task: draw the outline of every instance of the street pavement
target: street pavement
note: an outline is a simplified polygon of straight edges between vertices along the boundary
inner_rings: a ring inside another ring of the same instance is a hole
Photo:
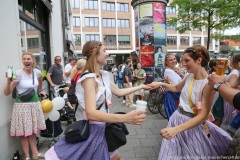
[[[149,111],[147,111],[147,116],[143,125],[136,125],[126,124],[127,127],[129,132],[129,135],[127,135],[127,144],[119,148],[118,150],[121,156],[121,160],[155,160],[157,159],[160,148],[161,142],[162,142],[162,138],[159,133],[161,129],[167,126],[167,120],[163,118],[160,114],[153,114]],[[130,107],[132,108],[127,107],[122,103],[124,99],[114,96],[112,97],[112,101],[113,107],[109,109],[111,113],[122,111],[120,112],[128,112],[135,109],[135,108]],[[39,152],[44,153],[49,149],[49,144],[46,138],[41,137],[40,139]],[[66,122],[63,122],[62,125],[64,131],[67,125]],[[145,93],[145,99],[147,98],[148,92],[147,90]],[[61,138],[64,135],[60,135]]]

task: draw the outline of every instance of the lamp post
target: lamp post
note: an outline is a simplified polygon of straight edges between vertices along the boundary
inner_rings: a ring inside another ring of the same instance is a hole
[[[131,4],[134,10],[135,35],[136,37],[136,50],[139,50],[139,54],[138,56],[141,63],[147,74],[146,82],[150,82],[159,80],[155,78],[162,78],[161,73],[164,66],[164,59],[167,52],[166,49],[166,6],[169,0],[132,0]],[[155,76],[154,73],[158,73],[158,76]]]

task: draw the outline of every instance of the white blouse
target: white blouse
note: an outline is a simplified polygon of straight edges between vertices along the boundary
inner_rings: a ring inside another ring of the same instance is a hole
[[[75,93],[78,99],[79,105],[81,108],[85,110],[85,103],[84,94],[84,90],[81,84],[82,81],[88,78],[94,78],[98,85],[98,93],[95,95],[96,99],[96,108],[102,104],[104,102],[105,98],[105,88],[106,90],[106,94],[107,100],[111,101],[112,93],[111,94],[110,81],[110,77],[108,72],[106,71],[101,70],[102,77],[104,84],[97,79],[97,75],[94,73],[89,73],[80,78],[77,82],[75,90],[77,92]],[[105,112],[105,103],[100,110]]]
[[[164,77],[168,77],[173,84],[177,84],[181,82],[182,80],[182,79],[174,70],[167,68],[166,68],[164,72]]]
[[[186,80],[183,88],[182,89],[180,97],[180,101],[179,106],[180,106],[187,112],[194,113],[191,108],[190,105],[188,98],[188,89],[190,85],[191,79],[192,81],[193,74],[189,74],[189,75]],[[202,80],[194,80],[194,84],[192,90],[192,94],[191,99],[194,105],[195,103],[195,106],[197,102],[201,102],[202,98],[202,93],[203,89],[207,84],[208,86],[208,79],[206,78]],[[211,109],[218,97],[218,92],[216,92],[214,96],[214,98],[211,107]]]

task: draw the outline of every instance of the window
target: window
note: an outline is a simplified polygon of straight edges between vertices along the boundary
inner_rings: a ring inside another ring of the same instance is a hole
[[[99,23],[98,18],[92,17],[85,17],[85,26],[90,27],[98,27],[99,25]]]
[[[119,35],[118,38],[118,44],[121,45],[130,45],[130,36],[128,35]]]
[[[106,28],[114,28],[117,26],[115,25],[116,23],[115,19],[103,19],[103,27]]]
[[[81,45],[81,35],[79,34],[75,34],[74,37],[75,45]]]
[[[129,28],[129,20],[119,19],[118,20],[118,28]]]
[[[208,37],[204,37],[204,44],[206,47],[207,43]],[[212,46],[212,39],[210,38],[209,46]]]
[[[102,10],[109,11],[115,11],[115,3],[113,2],[102,2]]]
[[[181,36],[180,39],[180,45],[185,45],[189,46],[189,37],[187,36]]]
[[[104,44],[107,45],[116,45],[116,36],[114,35],[107,35],[103,36],[104,40]]]
[[[84,0],[84,9],[98,9],[98,0]]]
[[[172,15],[176,15],[176,8],[174,7],[167,6],[166,9],[166,14]]]
[[[36,30],[36,28],[31,25],[27,23],[26,27],[28,31],[29,30]]]
[[[72,0],[72,7],[77,9],[80,8],[80,0]]]
[[[193,45],[201,44],[201,37],[193,37]]]
[[[38,48],[39,46],[39,38],[27,38],[28,49],[29,48]]]
[[[179,25],[179,27],[184,28],[189,28],[189,23],[187,22],[180,22]]]
[[[80,17],[73,17],[73,26],[80,26]]]
[[[176,30],[176,26],[174,25],[168,25],[168,22],[166,26],[167,28],[167,30]]]
[[[167,44],[170,45],[176,45],[177,43],[176,44],[177,40],[177,37],[175,36],[167,36]]]
[[[117,11],[120,12],[129,12],[129,4],[125,3],[117,3]]]
[[[100,39],[99,35],[95,34],[86,34],[86,41],[92,41],[90,40],[100,41]]]

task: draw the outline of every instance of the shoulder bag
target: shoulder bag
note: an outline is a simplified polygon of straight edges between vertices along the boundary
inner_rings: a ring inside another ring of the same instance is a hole
[[[108,147],[108,151],[111,152],[112,152],[122,146],[126,144],[127,142],[126,135],[130,134],[129,133],[127,129],[127,128],[124,123],[106,123],[105,134],[106,140]],[[108,107],[106,99],[106,88],[105,91],[105,106],[107,113],[108,111]],[[114,114],[127,114],[124,112],[117,112]],[[104,83],[103,84],[104,86]]]
[[[29,90],[27,90],[20,94],[17,94],[17,95],[21,101],[25,102],[26,101],[30,100],[35,94],[36,93],[34,87],[34,83],[35,85],[34,80],[34,72],[32,69],[32,75],[33,87],[28,89]]]

